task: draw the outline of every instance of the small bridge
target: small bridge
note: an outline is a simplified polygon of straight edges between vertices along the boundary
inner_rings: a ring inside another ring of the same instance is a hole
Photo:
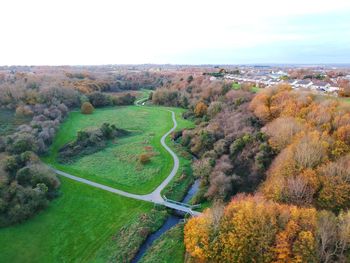
[[[164,200],[163,205],[165,206],[172,209],[184,212],[193,216],[197,216],[201,214],[202,213],[192,210],[201,206],[199,205],[201,204],[193,205],[183,203],[169,199],[164,196],[163,197]]]

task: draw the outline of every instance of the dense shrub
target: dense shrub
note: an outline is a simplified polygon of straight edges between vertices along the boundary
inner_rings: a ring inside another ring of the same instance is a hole
[[[6,150],[11,153],[16,154],[18,154],[27,151],[31,151],[35,152],[38,150],[37,145],[35,139],[33,135],[28,133],[19,133],[12,137],[8,137],[7,146]]]
[[[86,114],[92,114],[94,110],[94,108],[91,103],[87,102],[84,102],[81,107],[81,113]]]
[[[110,96],[106,94],[99,92],[95,92],[88,94],[88,98],[91,104],[95,107],[99,107],[108,106],[112,104],[112,101]]]
[[[51,199],[57,195],[57,190],[60,184],[54,173],[40,162],[39,158],[33,152],[26,152],[19,155],[8,156],[1,161],[0,166],[0,227],[21,222],[32,216],[42,209],[46,207]]]
[[[28,124],[22,125],[17,128],[17,132],[7,136],[2,140],[4,144],[2,147],[5,147],[6,151],[13,153],[20,153],[26,151],[33,151],[37,153],[42,154],[47,151],[48,147],[51,143],[60,123],[64,120],[68,113],[68,109],[66,105],[61,103],[50,105],[38,104],[29,107],[34,114],[32,121]]]
[[[201,117],[207,114],[207,110],[208,108],[206,104],[202,102],[198,102],[195,107],[194,112],[197,117]]]
[[[190,149],[192,153],[202,159],[194,164],[194,175],[198,174],[202,181],[200,193],[205,193],[204,196],[210,199],[226,199],[238,192],[246,191],[253,192],[265,177],[265,172],[268,168],[275,154],[274,150],[268,145],[267,136],[259,130],[262,126],[260,122],[248,108],[252,96],[250,92],[246,92],[239,90],[231,90],[226,93],[225,97],[221,97],[219,101],[213,101],[208,108],[208,114],[210,118],[208,122],[202,121],[195,129],[183,132],[182,144]],[[201,166],[205,167],[206,172],[198,172],[204,170],[199,167]]]
[[[115,139],[119,137],[127,135],[129,132],[125,130],[117,128],[114,124],[105,123],[99,128],[82,130],[77,133],[77,139],[73,141],[68,143],[59,149],[58,158],[57,156],[59,162],[64,163],[74,162],[78,158],[82,156],[91,154],[96,152],[106,147],[108,140]]]
[[[79,93],[75,90],[70,88],[58,87],[46,87],[48,88],[43,88],[40,93],[40,101],[45,104],[52,105],[63,103],[67,106],[71,108],[80,106],[80,101],[79,97],[80,97]]]
[[[119,96],[114,96],[112,99],[113,105],[121,106],[124,105],[132,105],[135,101],[136,98],[129,93],[127,93],[127,94]]]
[[[33,114],[33,112],[30,106],[26,105],[21,105],[16,108],[16,116],[32,116]]]

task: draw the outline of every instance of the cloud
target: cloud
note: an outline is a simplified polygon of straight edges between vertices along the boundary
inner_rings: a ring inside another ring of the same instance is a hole
[[[119,63],[192,63],[200,64],[211,63],[243,63],[263,60],[273,62],[305,61],[323,57],[329,62],[349,61],[350,56],[348,48],[343,47],[349,44],[350,28],[350,0],[339,0],[333,5],[324,0],[264,1],[204,1],[194,0],[190,1],[180,0],[176,1],[154,0],[145,1],[137,0],[120,1],[106,0],[63,0],[59,1],[35,0],[31,1],[5,0],[0,3],[0,26],[2,37],[0,44],[0,64],[96,64]],[[303,50],[308,50],[310,56],[299,57]]]

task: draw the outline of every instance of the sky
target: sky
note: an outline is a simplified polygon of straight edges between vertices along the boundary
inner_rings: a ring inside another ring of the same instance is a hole
[[[0,65],[74,65],[167,63],[176,64],[228,64],[283,63],[318,64],[333,63],[350,63],[350,0],[263,0],[211,0],[124,0],[0,0]]]

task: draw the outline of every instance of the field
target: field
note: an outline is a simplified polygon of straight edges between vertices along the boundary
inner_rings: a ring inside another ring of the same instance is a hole
[[[173,165],[172,158],[161,146],[159,141],[162,135],[172,127],[171,113],[164,107],[152,107],[129,106],[98,109],[91,115],[83,115],[77,111],[72,113],[62,125],[51,148],[51,154],[43,159],[48,163],[70,173],[121,189],[136,193],[147,193],[156,187],[169,173]],[[150,211],[154,205],[129,199],[67,179],[60,177],[62,184],[60,196],[50,204],[49,208],[33,218],[22,224],[0,230],[0,262],[87,262],[98,256],[119,229],[138,217],[143,213]],[[91,155],[83,157],[71,164],[67,165],[58,164],[56,160],[57,152],[61,146],[75,138],[77,131],[89,127],[98,127],[106,121],[115,124],[119,127],[131,131],[131,135],[110,143],[106,149]],[[138,158],[141,152],[149,151],[150,147],[154,155],[150,163],[144,166],[139,163]],[[182,109],[171,108],[176,114],[179,129],[186,127],[192,127],[194,124],[181,118]],[[188,166],[189,160],[179,155],[180,163],[179,175],[184,166]],[[175,146],[168,138],[167,144]]]
[[[171,114],[166,108],[154,107],[126,106],[128,107],[115,107],[96,110],[92,115],[84,115],[79,112],[72,112],[68,118],[62,125],[55,139],[49,155],[44,160],[57,168],[75,175],[113,187],[126,191],[139,194],[145,194],[150,192],[160,184],[169,173],[173,164],[172,158],[160,144],[160,139],[173,125]],[[118,139],[103,150],[93,154],[80,158],[72,164],[59,164],[56,159],[59,148],[76,137],[77,132],[82,129],[90,127],[98,127],[105,122],[114,123],[117,127],[131,131],[131,135]],[[192,123],[181,118],[182,109],[173,108],[178,124],[178,129],[192,126]],[[150,163],[143,165],[139,162],[139,155],[147,152],[151,152],[153,156]]]
[[[241,89],[242,85],[238,83],[233,83],[232,85],[232,89],[237,90]],[[254,86],[251,88],[251,92],[256,93],[260,91],[262,89],[255,86]]]
[[[102,245],[106,243],[110,238],[114,234],[124,225],[144,212],[151,210],[153,205],[146,203],[129,199],[69,180],[64,178],[60,178],[62,183],[61,191],[62,195],[50,204],[49,208],[25,223],[8,228],[0,229],[0,245],[1,249],[0,258],[0,262],[86,262],[88,259],[93,258]]]

